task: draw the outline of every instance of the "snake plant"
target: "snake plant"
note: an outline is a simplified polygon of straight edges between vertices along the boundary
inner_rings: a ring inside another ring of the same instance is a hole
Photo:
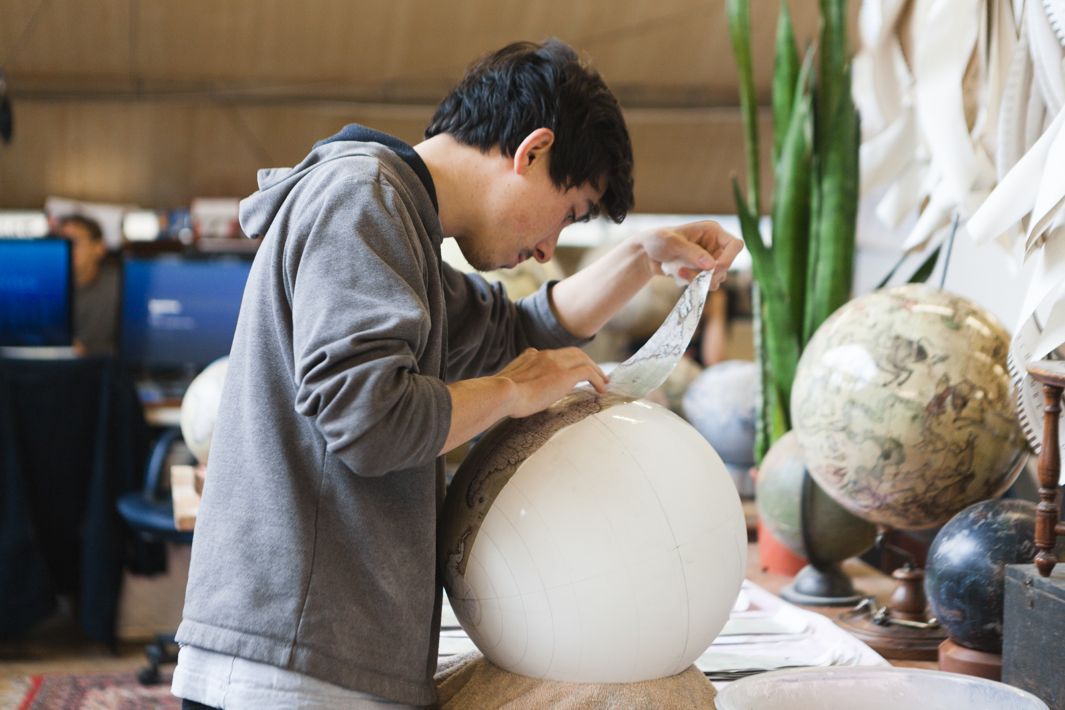
[[[761,214],[757,104],[753,75],[749,0],[727,0],[726,8],[730,37],[738,69],[746,164],[746,195],[734,175],[732,185],[743,238],[750,253],[758,295],[756,338],[762,378],[755,460],[759,462],[771,444],[790,429],[789,400],[800,353],[819,325],[851,296],[858,192],[859,117],[851,97],[844,0],[820,0],[821,24],[819,40],[801,62],[787,1],[782,0],[777,29],[772,94],[774,190],[769,208],[773,238],[766,244],[758,228]]]

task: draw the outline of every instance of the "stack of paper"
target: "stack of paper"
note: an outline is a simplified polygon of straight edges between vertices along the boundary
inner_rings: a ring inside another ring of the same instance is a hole
[[[866,645],[839,627],[829,618],[800,608],[784,601],[751,582],[745,580],[740,596],[726,625],[715,641],[696,661],[696,665],[717,685],[753,674],[786,668],[827,666],[888,665],[887,661]]]

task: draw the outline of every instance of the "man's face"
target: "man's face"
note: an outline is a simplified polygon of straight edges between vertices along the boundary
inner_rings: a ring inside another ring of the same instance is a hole
[[[58,233],[72,242],[72,257],[75,280],[78,285],[84,285],[92,281],[95,277],[100,264],[106,253],[106,248],[102,241],[94,240],[90,232],[82,225],[71,222],[60,226]]]
[[[547,170],[547,156],[543,156],[539,165],[520,175],[513,175],[486,199],[483,224],[469,234],[456,238],[469,264],[481,271],[512,267],[532,257],[543,264],[553,257],[561,229],[577,221],[585,221],[595,214],[603,192],[591,183],[563,190],[552,183]]]

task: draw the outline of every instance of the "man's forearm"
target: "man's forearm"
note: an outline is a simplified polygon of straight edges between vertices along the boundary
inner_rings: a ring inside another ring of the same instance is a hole
[[[591,337],[647,283],[654,273],[643,249],[632,240],[626,240],[591,265],[556,284],[551,292],[552,306],[562,326],[573,335],[580,337]]]
[[[502,418],[509,416],[512,404],[514,384],[506,378],[497,376],[465,380],[449,384],[448,389],[451,395],[452,405],[450,429],[440,454],[445,454],[486,430]]]

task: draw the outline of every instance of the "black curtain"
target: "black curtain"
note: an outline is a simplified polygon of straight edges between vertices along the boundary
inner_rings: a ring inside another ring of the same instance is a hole
[[[143,573],[165,569],[162,545],[142,542],[121,520],[115,504],[120,495],[142,488],[150,434],[134,386],[122,369],[110,357],[47,361],[0,359],[0,639],[23,632],[48,615],[54,607],[56,594],[71,594],[79,622],[89,638],[113,645],[123,565]]]

